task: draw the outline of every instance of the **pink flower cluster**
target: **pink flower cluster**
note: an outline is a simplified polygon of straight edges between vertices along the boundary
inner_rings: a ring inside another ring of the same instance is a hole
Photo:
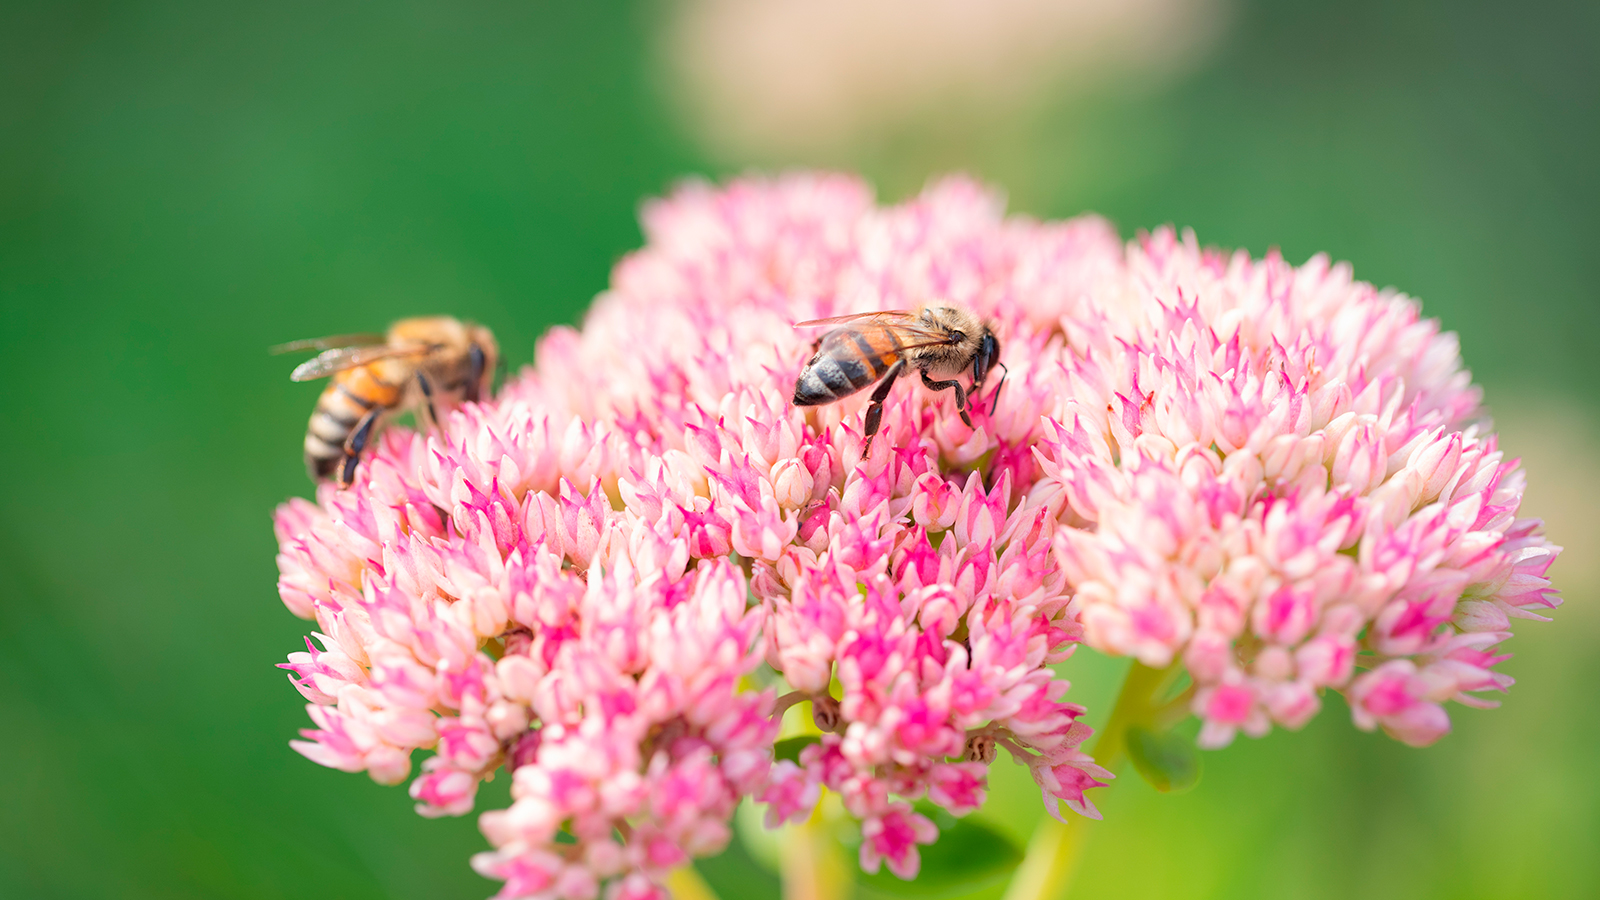
[[[279,512],[281,593],[293,610],[316,616],[325,648],[289,656],[317,728],[294,746],[315,761],[391,784],[408,776],[412,749],[434,749],[410,787],[422,815],[461,815],[471,810],[478,785],[503,765],[512,773],[512,806],[482,815],[481,826],[497,849],[473,860],[480,872],[505,881],[505,896],[593,897],[607,878],[615,896],[650,896],[650,882],[694,855],[715,853],[730,839],[727,823],[739,799],[765,785],[776,731],[770,691],[742,690],[739,680],[758,665],[759,610],[749,608],[744,574],[725,558],[690,561],[687,545],[613,507],[603,487],[591,480],[586,494],[550,479],[518,445],[539,432],[524,403],[466,411],[477,431],[474,443],[429,444],[415,434],[390,433],[357,489],[321,488],[321,507],[294,500]]]
[[[536,362],[488,402],[459,409],[434,436],[392,428],[362,463],[354,485],[279,508],[280,594],[293,613],[318,621],[317,641],[287,663],[317,725],[296,748],[314,761],[395,784],[410,775],[412,750],[431,750],[410,790],[424,816],[470,812],[479,782],[507,770],[514,803],[479,819],[493,849],[473,861],[510,898],[652,898],[669,868],[724,847],[734,806],[746,796],[767,804],[769,824],[806,818],[825,786],[862,822],[861,865],[910,877],[938,831],[910,805],[924,798],[959,815],[983,803],[986,768],[1001,748],[1031,769],[1049,808],[1098,815],[1084,792],[1111,777],[1080,749],[1088,732],[1054,669],[1080,641],[1157,666],[1181,659],[1193,677],[1207,743],[1308,720],[1325,688],[1347,691],[1357,722],[1423,744],[1449,727],[1439,702],[1510,682],[1492,670],[1512,619],[1555,604],[1543,573],[1556,552],[1518,512],[1520,474],[1469,421],[1478,402],[1450,341],[1405,298],[1378,292],[1319,259],[1302,268],[1205,252],[1164,232],[1126,249],[1105,222],[1005,219],[996,197],[965,180],[945,181],[906,205],[881,209],[853,178],[799,176],[684,189],[644,210],[648,247],[622,261],[580,331],[557,328],[540,343]],[[1009,373],[1002,392],[975,400],[970,430],[944,395],[904,381],[892,391],[871,453],[863,456],[862,397],[802,410],[786,400],[817,333],[793,328],[797,320],[930,303],[965,305],[993,323]],[[772,760],[783,709],[804,702],[821,736],[793,762]]]
[[[1533,618],[1558,604],[1545,573],[1558,550],[1542,538],[1537,520],[1517,518],[1524,480],[1479,424],[1478,393],[1460,364],[1455,340],[1403,297],[1351,280],[1348,268],[1317,258],[1298,270],[1274,256],[1262,261],[1200,249],[1164,231],[1129,249],[1122,289],[1111,304],[1069,312],[1068,343],[1077,351],[1063,367],[1073,388],[1059,395],[1038,450],[1041,463],[1068,500],[1056,550],[1075,594],[1088,644],[1159,668],[1179,657],[1197,686],[1192,710],[1203,719],[1202,745],[1225,746],[1239,729],[1258,736],[1275,724],[1297,728],[1318,712],[1323,689],[1344,690],[1358,727],[1380,727],[1407,744],[1426,746],[1450,730],[1443,701],[1495,705],[1471,692],[1504,689],[1512,679],[1493,670],[1513,618]]]

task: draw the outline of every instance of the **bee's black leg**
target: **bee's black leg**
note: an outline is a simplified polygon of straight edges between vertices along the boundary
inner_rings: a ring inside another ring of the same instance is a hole
[[[357,423],[345,440],[343,447],[344,455],[337,473],[339,486],[344,487],[350,485],[361,456],[370,439],[377,420],[382,412],[382,408],[374,408],[366,413]]]
[[[1009,369],[1002,363],[997,363],[1002,370],[1002,376],[991,396],[990,410],[989,413],[992,416],[997,405],[1000,391],[1004,384],[1009,373]]]
[[[366,413],[356,424],[344,443],[344,450],[347,455],[360,455],[369,441],[372,431],[381,412],[382,408],[374,408]]]
[[[419,423],[426,430],[431,430],[437,426],[440,420],[434,397],[431,383],[425,375],[419,373],[416,377],[418,385],[424,396],[427,409],[427,422]]]
[[[356,455],[348,455],[343,458],[337,473],[337,483],[340,488],[346,488],[352,483],[360,457]]]
[[[864,428],[866,441],[863,452],[863,457],[869,452],[873,436],[877,433],[881,422],[883,404],[892,386],[905,367],[903,362],[897,361],[886,373],[883,379],[870,396],[870,404],[866,413]]]
[[[954,389],[956,395],[957,409],[964,423],[971,429],[973,424],[968,412],[966,390],[957,380],[933,381],[925,370],[920,373],[922,381],[929,390],[937,392],[950,389]]]

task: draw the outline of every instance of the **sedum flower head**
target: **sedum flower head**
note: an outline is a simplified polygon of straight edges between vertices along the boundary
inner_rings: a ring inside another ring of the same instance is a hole
[[[1324,689],[1343,690],[1359,728],[1381,728],[1410,745],[1427,745],[1449,731],[1444,701],[1494,706],[1475,692],[1503,690],[1512,680],[1494,669],[1514,618],[1533,618],[1558,604],[1545,573],[1559,550],[1543,539],[1538,521],[1517,517],[1524,483],[1515,461],[1504,459],[1482,421],[1478,393],[1460,364],[1455,338],[1420,316],[1414,300],[1351,280],[1349,269],[1318,256],[1302,267],[1202,249],[1162,231],[1129,248],[1118,288],[1063,322],[1073,359],[1060,363],[1072,386],[1050,412],[1037,458],[1064,499],[1056,552],[1075,593],[1087,642],[1158,668],[1180,658],[1197,687],[1192,710],[1203,720],[1202,745],[1223,746],[1240,730],[1258,736],[1275,724],[1298,728],[1318,712]]]
[[[1100,219],[1047,223],[1003,218],[999,199],[965,180],[944,181],[905,205],[880,209],[858,180],[810,175],[686,187],[644,209],[647,247],[622,261],[580,330],[557,328],[541,341],[536,361],[490,401],[460,409],[432,436],[391,428],[345,491],[322,485],[316,504],[294,499],[277,512],[281,598],[319,630],[286,664],[316,724],[294,747],[316,762],[397,784],[413,774],[413,750],[431,750],[409,788],[423,816],[469,813],[480,781],[508,771],[513,804],[479,818],[492,849],[473,861],[510,898],[656,897],[668,869],[723,848],[740,798],[766,803],[768,824],[804,819],[827,787],[862,824],[861,865],[910,877],[938,830],[911,805],[922,798],[959,815],[982,805],[988,766],[1001,750],[1031,769],[1049,809],[1099,815],[1085,793],[1111,777],[1080,748],[1089,733],[1054,669],[1080,641],[1157,666],[1181,660],[1192,675],[1206,743],[1309,720],[1326,688],[1345,691],[1358,724],[1424,744],[1449,728],[1441,703],[1510,683],[1493,669],[1512,620],[1556,604],[1543,573],[1556,552],[1518,512],[1521,476],[1473,421],[1479,402],[1450,340],[1406,298],[1376,291],[1319,258],[1302,268],[1203,251],[1165,231],[1126,248]],[[799,320],[938,302],[968,307],[993,322],[1010,373],[996,402],[976,402],[968,429],[949,397],[902,381],[889,395],[879,436],[864,455],[862,397],[802,410],[787,401],[816,334],[792,327]],[[805,702],[820,735],[794,762],[772,760],[783,708]]]

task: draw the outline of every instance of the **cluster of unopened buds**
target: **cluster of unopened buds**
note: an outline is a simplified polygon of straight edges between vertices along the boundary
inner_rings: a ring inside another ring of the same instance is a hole
[[[860,864],[911,878],[938,830],[913,801],[962,815],[983,804],[987,769],[1001,751],[1030,768],[1049,810],[1098,816],[1086,793],[1111,777],[1082,748],[1089,731],[1056,670],[1079,643],[1156,668],[1182,665],[1203,746],[1308,722],[1328,690],[1343,692],[1359,726],[1425,745],[1448,731],[1447,700],[1479,705],[1511,680],[1494,670],[1513,622],[1557,605],[1544,573],[1557,551],[1519,511],[1523,477],[1480,423],[1479,399],[1452,341],[1408,299],[1352,280],[1348,267],[1214,252],[1165,230],[1126,246],[1101,219],[1045,223],[1003,216],[998,198],[966,180],[943,181],[907,204],[881,209],[856,179],[805,175],[685,188],[645,209],[646,247],[622,261],[580,330],[556,328],[494,398],[456,410],[432,434],[390,427],[362,461],[353,484],[285,504],[277,514],[281,598],[319,630],[287,663],[316,723],[294,747],[313,761],[394,784],[413,776],[414,750],[429,750],[409,788],[423,816],[468,814],[481,781],[508,773],[513,803],[479,817],[491,849],[472,861],[509,898],[659,898],[670,870],[725,847],[739,802],[764,803],[769,825],[806,819],[826,789],[861,823]],[[1009,373],[1000,392],[973,399],[969,429],[946,394],[904,381],[888,396],[879,433],[866,450],[861,398],[805,409],[787,401],[816,334],[793,327],[800,320],[937,303],[968,308],[993,325]],[[785,709],[808,704],[815,737],[794,759],[773,760]]]

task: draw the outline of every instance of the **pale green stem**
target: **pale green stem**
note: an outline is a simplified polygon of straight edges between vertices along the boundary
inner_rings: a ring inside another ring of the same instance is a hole
[[[853,878],[841,847],[825,820],[825,802],[819,802],[817,809],[806,822],[785,828],[780,845],[780,874],[783,900],[846,900],[852,892]]]
[[[1061,900],[1067,896],[1084,844],[1088,841],[1090,820],[1069,811],[1064,823],[1050,816],[1044,819],[1031,837],[1024,859],[1013,876],[1003,900]],[[1101,732],[1091,752],[1097,764],[1114,773],[1126,756],[1125,734],[1129,726],[1145,722],[1166,712],[1173,704],[1158,702],[1171,686],[1179,670],[1178,663],[1158,671],[1135,662],[1127,675],[1107,724]]]
[[[667,878],[667,886],[676,900],[719,900],[716,894],[691,865],[684,865],[672,871]]]

